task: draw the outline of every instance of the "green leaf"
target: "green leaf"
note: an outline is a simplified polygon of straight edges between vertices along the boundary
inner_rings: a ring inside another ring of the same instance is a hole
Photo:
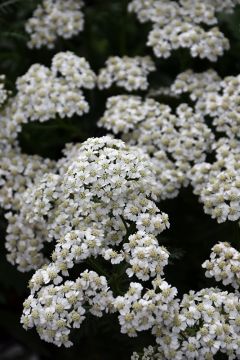
[[[7,0],[5,1],[1,4],[0,5],[0,13],[5,14],[11,11],[14,5],[20,1],[22,0]]]

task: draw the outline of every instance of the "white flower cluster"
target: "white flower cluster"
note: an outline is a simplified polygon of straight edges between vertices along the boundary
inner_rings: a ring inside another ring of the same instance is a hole
[[[116,133],[127,133],[123,139],[146,150],[148,154],[153,154],[158,151],[164,151],[172,157],[176,162],[185,163],[190,162],[197,163],[203,161],[211,147],[214,137],[211,131],[204,122],[204,118],[200,115],[193,112],[192,108],[182,103],[176,110],[176,114],[173,114],[171,108],[152,99],[143,100],[139,97],[125,95],[109,98],[106,105],[107,109],[100,121],[98,125],[106,127],[109,131],[111,129]]]
[[[155,95],[163,94],[176,97],[178,102],[175,110],[152,99],[133,95],[119,95],[108,98],[105,112],[97,124],[123,139],[119,141],[110,136],[89,139],[82,144],[68,144],[63,152],[64,156],[57,162],[39,156],[22,154],[16,138],[24,123],[84,115],[90,110],[82,89],[93,89],[96,83],[100,90],[116,86],[128,91],[147,90],[149,74],[157,69],[150,56],[122,57],[117,56],[109,57],[97,77],[86,60],[68,51],[59,53],[53,57],[50,68],[39,64],[32,65],[28,72],[16,81],[16,94],[6,102],[8,92],[0,84],[0,104],[7,103],[0,112],[0,207],[7,211],[5,216],[8,221],[6,241],[7,259],[22,272],[36,270],[29,283],[31,293],[25,302],[21,321],[25,329],[35,328],[41,339],[59,346],[72,346],[72,329],[79,328],[89,313],[97,317],[110,313],[117,313],[121,333],[133,337],[148,329],[156,340],[156,345],[143,349],[143,355],[133,353],[132,360],[177,359],[213,360],[218,353],[224,354],[231,360],[240,359],[240,253],[225,242],[214,246],[209,260],[202,263],[207,275],[235,288],[233,293],[214,288],[192,291],[181,299],[177,297],[177,289],[164,280],[164,270],[170,255],[167,249],[160,244],[160,235],[169,225],[168,215],[158,209],[156,201],[176,197],[181,187],[191,184],[206,212],[219,222],[240,220],[240,76],[229,76],[222,80],[213,69],[199,74],[189,70],[179,75],[170,88],[160,88]],[[139,21],[154,23],[147,42],[157,57],[168,58],[174,49],[189,48],[192,56],[216,61],[229,46],[229,42],[217,27],[219,11],[231,12],[240,0],[131,0],[128,10],[137,14]],[[58,37],[68,39],[83,30],[82,0],[43,0],[25,26],[30,38],[29,48],[53,47]],[[45,242],[52,242],[54,249],[50,258],[45,253]],[[183,93],[189,93],[190,106],[178,100]],[[206,161],[208,153],[216,157],[211,163]],[[217,141],[212,130],[217,130]]]
[[[192,291],[188,294],[184,295],[183,299],[180,304],[179,316],[177,320],[180,324],[172,328],[172,332],[161,331],[161,326],[160,324],[158,336],[156,340],[167,359],[175,358],[184,359],[206,359],[207,356],[214,356],[217,352],[226,353],[230,359],[235,359],[239,354],[239,345],[240,339],[239,332],[240,328],[239,319],[239,311],[240,303],[238,294],[230,293],[213,288],[209,288],[196,292]]]
[[[176,289],[169,286],[166,281],[159,278],[153,281],[153,289],[149,290],[142,296],[143,286],[139,283],[130,283],[129,289],[124,296],[120,296],[114,297],[112,292],[109,287],[105,276],[99,276],[96,272],[87,270],[83,271],[75,281],[66,281],[60,285],[62,278],[58,273],[59,268],[51,264],[39,270],[35,273],[30,282],[31,294],[24,303],[24,309],[21,321],[26,329],[31,328],[35,326],[41,338],[47,342],[51,342],[59,346],[63,345],[67,347],[73,345],[69,339],[71,328],[79,328],[85,317],[89,312],[95,316],[100,317],[106,312],[119,312],[118,318],[122,333],[126,333],[130,336],[137,336],[137,332],[151,329],[157,322],[162,321],[163,326],[168,326],[175,316],[178,309],[178,301],[174,299],[176,293]]]
[[[236,289],[240,288],[240,253],[228,243],[224,243],[220,242],[212,248],[212,252],[210,256],[210,260],[206,260],[203,264],[202,267],[206,269],[206,274],[205,272],[206,277],[214,277],[216,281],[221,281],[225,285],[230,285]]]
[[[153,330],[155,331],[157,344],[161,346],[157,350],[152,347],[144,349],[144,353],[141,357],[135,352],[131,359],[136,360],[141,359],[143,360],[164,359],[168,360],[173,359],[183,360],[181,359],[213,360],[215,355],[221,353],[226,354],[230,360],[238,359],[240,355],[239,347],[240,343],[240,302],[238,294],[229,293],[215,288],[209,288],[196,292],[192,291],[188,294],[185,294],[179,306],[179,312],[170,327],[170,332],[160,321],[158,326]]]
[[[173,197],[177,195],[179,189],[186,178],[184,180],[184,174],[191,168],[192,164],[202,162],[206,157],[206,153],[210,151],[214,140],[214,135],[205,123],[202,116],[193,112],[192,108],[183,103],[177,107],[175,115],[169,106],[159,103],[154,100],[149,98],[143,101],[140,97],[123,95],[109,98],[106,105],[106,110],[103,116],[99,121],[98,125],[104,127],[108,130],[112,130],[115,134],[122,133],[122,139],[128,143],[139,146],[153,157],[153,162],[160,177],[158,178],[160,186],[162,186],[160,193],[161,198]]]
[[[156,175],[156,181],[155,188],[158,194],[158,199],[172,198],[176,197],[180,188],[182,184],[186,184],[186,180],[182,170],[178,169],[175,164],[169,159],[164,151],[159,151],[154,154],[154,157],[149,158],[149,161],[151,161]],[[77,153],[79,149],[79,145],[75,145],[67,144],[66,148],[64,151],[65,157],[58,162],[58,166],[60,173],[64,174],[66,171],[70,161],[66,161],[66,158],[71,160]]]
[[[26,22],[25,29],[30,36],[30,40],[28,43],[29,48],[39,48],[46,46],[49,48],[53,48],[58,37],[68,39],[78,34],[83,30],[84,24],[84,16],[81,10],[83,6],[83,2],[80,0],[77,1],[73,0],[43,0],[42,4],[38,5],[31,18]]]
[[[209,214],[219,222],[223,222],[228,220],[235,221],[240,218],[239,204],[240,194],[239,190],[240,188],[240,167],[239,163],[240,157],[240,145],[238,140],[226,138],[222,138],[214,144],[213,148],[216,152],[216,160],[213,164],[204,162],[193,166],[189,173],[189,177],[194,190],[194,194],[199,195],[199,199],[204,205],[204,211]]]
[[[172,86],[172,90],[177,94],[188,92],[190,93],[190,98],[194,101],[196,101],[195,107],[197,112],[210,117],[213,119],[213,124],[216,128],[217,131],[225,134],[231,138],[240,138],[240,132],[239,102],[240,88],[240,75],[236,76],[229,76],[221,80],[215,71],[210,70],[203,73],[193,73],[190,69],[178,76],[176,80]]]
[[[17,266],[19,271],[25,272],[33,269],[37,269],[45,263],[49,262],[43,254],[44,243],[52,240],[48,236],[48,232],[43,221],[29,222],[26,214],[27,208],[26,210],[27,205],[24,206],[24,192],[18,199],[18,211],[10,212],[5,215],[5,216],[8,221],[6,241],[5,246],[8,252],[7,258],[10,263]],[[45,192],[55,187],[58,179],[58,175],[48,174],[43,175],[44,181],[42,181],[38,189],[40,194],[45,190]],[[28,189],[38,185],[34,183]],[[39,200],[37,205],[42,206]],[[34,181],[40,180],[37,177]]]
[[[225,135],[217,141],[212,143],[211,151],[215,154],[216,161],[212,163],[203,162],[195,165],[189,172],[189,176],[194,189],[194,193],[200,196],[199,199],[204,205],[204,211],[209,214],[219,222],[223,222],[227,220],[234,221],[239,220],[240,216],[239,204],[240,194],[240,169],[239,162],[240,158],[239,125],[240,124],[238,100],[240,87],[239,76],[233,77],[228,77],[223,80],[219,77],[215,71],[211,70],[201,73],[193,73],[190,69],[178,76],[170,89],[176,94],[189,93],[190,99],[194,102],[193,106],[196,112],[209,119],[212,119],[212,123],[219,135]]]
[[[126,261],[132,266],[126,272],[129,277],[131,277],[134,275],[139,279],[143,281],[149,280],[151,276],[152,277],[159,275],[163,275],[163,269],[168,263],[168,259],[169,255],[164,247],[160,247],[157,240],[155,236],[146,234],[143,230],[136,233],[136,234],[129,236],[129,242],[124,244],[123,247],[125,251],[125,255]],[[164,224],[159,220],[159,229],[164,228]]]
[[[164,150],[160,150],[155,152],[151,159],[151,160],[154,165],[156,174],[157,184],[159,192],[158,200],[170,199],[175,198],[178,194],[181,187],[188,185],[189,182],[186,176],[186,172],[188,168],[188,164],[180,163],[176,163],[169,159],[168,156]]]
[[[43,229],[40,230],[38,226],[32,227],[25,227],[23,219],[15,213],[21,210],[22,194],[47,172],[51,171],[55,171],[56,161],[41,158],[40,156],[23,154],[19,147],[13,147],[9,145],[3,148],[0,154],[0,207],[8,212],[4,215],[8,221],[8,227],[6,239],[6,248],[11,253],[7,257],[12,264],[19,264],[19,268],[25,269],[27,261],[18,257],[17,252],[19,251],[20,253],[24,251],[28,253],[28,262],[33,261],[30,268],[37,268],[39,264],[35,259],[40,256],[34,253],[34,249],[33,249],[36,244],[34,237],[39,237],[39,242],[41,243],[42,236],[46,236]],[[0,146],[2,145],[0,141]]]
[[[240,84],[240,75],[236,76],[237,77],[231,76],[227,77],[221,81],[219,91],[215,92],[205,93],[205,96],[197,102],[196,106],[196,110],[200,111],[205,115],[210,116],[213,120],[213,124],[218,132],[224,133],[231,138],[235,137],[240,138],[240,125],[239,106]]]
[[[143,122],[148,116],[149,113],[153,113],[155,109],[153,107],[155,104],[154,100],[148,99],[143,103],[143,102],[140,96],[126,95],[120,95],[118,96],[114,96],[107,99],[106,108],[103,117],[99,120],[98,125],[107,129],[111,131],[115,134],[121,133],[125,134],[135,129],[138,124]]]
[[[220,88],[221,79],[215,70],[210,69],[204,72],[200,73],[195,73],[190,69],[186,71],[179,74],[176,78],[171,87],[171,91],[173,94],[180,95],[185,93],[189,93],[190,100],[195,101],[203,97],[205,93],[210,93],[219,92]]]
[[[81,88],[92,89],[95,85],[96,77],[86,60],[77,56],[70,52],[63,52],[53,56],[52,64],[50,69],[40,64],[35,64],[31,66],[27,73],[18,79],[16,84],[17,92],[16,96],[9,100],[1,114],[0,123],[0,142],[6,139],[15,139],[21,130],[21,125],[30,121],[38,121],[43,122],[58,117],[62,118],[67,117],[71,117],[75,114],[80,116],[89,111],[89,106],[84,97]]]
[[[0,207],[9,210],[19,210],[21,196],[25,190],[33,184],[38,178],[42,177],[44,173],[48,172],[53,170],[55,166],[55,162],[48,159],[44,159],[39,156],[35,155],[30,155],[22,154],[19,148],[4,152],[2,152],[0,159]]]
[[[173,322],[178,310],[178,301],[175,297],[177,293],[176,288],[170,286],[167,282],[160,278],[156,278],[152,283],[153,288],[147,290],[143,295],[144,287],[139,283],[131,283],[128,290],[125,295],[116,297],[114,301],[114,307],[119,313],[119,322],[121,326],[121,333],[127,333],[130,337],[137,336],[137,332],[139,332],[151,329],[154,334],[155,332],[156,324],[161,323],[163,328],[169,328],[169,325]]]
[[[124,88],[129,91],[139,90],[146,90],[148,86],[148,82],[147,77],[150,73],[156,69],[153,60],[148,56],[142,57],[138,56],[133,58],[127,56],[121,57],[115,56],[110,58],[105,62],[105,67],[100,70],[98,77],[98,88],[103,89],[110,88],[114,83],[116,86]]]
[[[210,214],[212,218],[216,218],[219,223],[227,220],[235,221],[240,218],[239,198],[240,180],[240,176],[239,171],[229,170],[225,170],[217,173],[215,178],[211,177],[207,183],[206,188],[201,191],[200,196],[200,200],[204,205],[204,209],[205,213]]]
[[[195,57],[206,58],[212,61],[216,61],[218,57],[222,55],[225,50],[229,49],[229,44],[228,40],[220,30],[215,26],[218,22],[216,12],[230,10],[240,1],[228,2],[225,6],[219,1],[206,0],[202,1],[196,0],[180,0],[179,2],[170,0],[151,0],[147,1],[141,0],[132,0],[128,6],[128,10],[137,14],[139,21],[143,23],[149,21],[153,23],[153,27],[149,34],[148,38],[147,45],[153,47],[154,54],[158,57],[168,58],[173,50],[181,48],[189,48],[192,56]],[[202,25],[207,27],[206,31]]]
[[[49,285],[41,288],[38,292],[32,290],[32,293],[24,303],[24,313],[21,320],[25,329],[31,328],[35,326],[41,339],[59,346],[63,345],[66,347],[73,345],[69,338],[71,328],[79,328],[84,319],[87,312],[99,317],[102,316],[104,311],[108,311],[109,306],[112,302],[112,294],[108,286],[105,276],[99,276],[96,272],[86,270],[74,281],[69,280],[58,286]],[[35,275],[35,282],[39,284],[39,288],[42,282],[48,282],[49,277],[53,280],[56,274],[52,269]]]
[[[11,262],[18,264],[21,271],[27,271],[46,261],[39,252],[43,247],[43,241],[59,240],[73,230],[93,227],[104,231],[105,244],[116,246],[125,239],[126,232],[133,228],[155,236],[169,226],[167,214],[160,213],[155,203],[149,197],[156,199],[157,195],[157,188],[155,179],[154,168],[146,155],[139,149],[126,146],[122,141],[113,139],[109,137],[105,137],[97,139],[90,139],[84,143],[66,151],[71,158],[66,159],[67,167],[63,169],[60,175],[48,173],[37,183],[32,186],[23,194],[21,206],[17,215],[11,217],[11,222],[8,227],[7,246]],[[139,247],[149,245],[149,255],[155,256],[156,266],[151,271],[148,267],[147,255],[140,270],[132,264],[132,269],[142,273],[148,271],[152,274],[158,270],[157,259],[162,253],[154,252],[156,241],[151,237],[145,241],[139,243]],[[33,228],[37,228],[40,235],[35,238]],[[19,247],[21,240],[26,239],[24,246]],[[103,256],[110,258],[112,254],[108,253]],[[49,235],[40,236],[42,232]],[[126,248],[127,252],[132,250]]]
[[[52,256],[54,262],[39,270],[34,274],[30,282],[31,294],[24,304],[24,309],[22,321],[26,329],[35,326],[41,338],[57,345],[70,346],[69,340],[70,328],[79,327],[84,319],[82,315],[89,311],[96,316],[102,316],[103,312],[119,311],[119,322],[121,326],[121,331],[135,337],[139,331],[150,329],[162,318],[164,325],[168,325],[170,319],[174,318],[177,307],[177,301],[172,299],[176,296],[176,289],[171,287],[164,281],[158,278],[153,281],[154,290],[150,290],[142,297],[143,286],[139,283],[131,283],[125,295],[114,298],[105,278],[92,271],[85,270],[76,281],[66,281],[60,285],[64,276],[68,275],[68,269],[73,267],[77,263],[84,261],[89,267],[88,258],[92,256],[96,257],[101,247],[101,242],[105,243],[103,234],[98,230],[87,229],[86,231],[73,231],[66,235],[65,240],[60,240]],[[160,249],[158,253],[158,263],[161,269],[166,265],[167,253]],[[130,248],[134,241],[140,241],[144,239],[146,244],[151,238],[138,233],[132,236],[129,244]],[[156,258],[157,243],[154,250],[149,243],[145,248],[146,252],[153,253],[151,257]],[[105,254],[114,254],[113,249],[104,250]],[[59,319],[64,319],[64,323],[59,324]],[[144,260],[140,258],[140,264]],[[73,311],[75,316],[71,317]],[[139,247],[136,251],[140,252]]]
[[[19,240],[19,234],[8,232],[17,245],[15,252],[12,245],[12,260],[18,263],[20,270],[29,269],[42,255],[37,251],[42,249],[42,241],[36,236],[32,240],[31,228],[39,226],[46,232],[44,239],[57,240],[51,263],[36,271],[30,282],[31,294],[25,304],[22,321],[26,329],[35,326],[41,338],[57,345],[72,345],[69,341],[70,327],[80,327],[88,303],[91,313],[100,317],[104,311],[119,311],[119,321],[123,332],[133,336],[138,331],[150,329],[159,317],[173,314],[177,301],[172,302],[177,290],[172,288],[164,281],[160,281],[159,276],[163,275],[163,268],[167,265],[169,255],[166,249],[159,245],[156,236],[169,227],[168,216],[160,212],[151,198],[156,199],[155,180],[153,169],[148,157],[141,150],[127,146],[120,140],[116,140],[109,137],[95,139],[89,139],[75,149],[69,147],[65,153],[73,157],[63,175],[47,174],[39,183],[32,186],[25,192],[19,213],[22,217],[21,221],[22,232],[29,236],[24,243],[23,239]],[[87,270],[81,273],[76,281],[66,281],[62,284],[63,278],[69,275],[69,270],[79,263],[83,263],[88,267],[94,267],[93,259],[100,256],[115,265],[125,261],[125,272],[128,277],[134,276],[144,282],[153,278],[154,289],[159,289],[148,293],[140,300],[143,287],[140,283],[131,283],[129,290],[123,297],[119,296],[114,299],[107,283],[106,278]],[[146,309],[151,317],[146,317]],[[63,306],[58,310],[57,305]],[[21,243],[22,247],[17,246]]]

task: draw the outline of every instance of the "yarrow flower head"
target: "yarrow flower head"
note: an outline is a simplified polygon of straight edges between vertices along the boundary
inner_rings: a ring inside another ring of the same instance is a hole
[[[66,347],[73,345],[69,337],[72,328],[79,328],[84,320],[87,313],[100,317],[107,311],[112,301],[112,293],[109,289],[105,276],[100,276],[95,272],[86,270],[74,281],[67,281],[60,285],[49,285],[42,287],[40,291],[29,296],[24,303],[24,312],[21,319],[22,324],[25,329],[33,328],[35,326],[42,340],[52,343],[58,346],[64,345]],[[36,275],[34,281],[40,283],[50,277],[50,279],[56,279],[56,269],[52,268],[41,275]]]
[[[182,0],[178,1],[154,0],[147,1],[139,0],[132,0],[128,6],[128,10],[137,14],[139,21],[143,23],[149,21],[153,23],[153,27],[149,34],[148,38],[147,45],[153,47],[154,54],[158,57],[168,58],[174,50],[181,48],[189,48],[192,56],[195,57],[206,58],[212,61],[216,61],[218,57],[222,55],[225,50],[229,49],[229,43],[227,39],[216,25],[218,21],[216,16],[219,11],[230,11],[240,1],[230,2],[222,6],[222,2],[213,0],[205,0],[200,2],[197,0]],[[200,24],[207,26],[206,30]]]
[[[132,360],[173,359],[177,359],[181,360],[186,359],[209,359],[213,360],[215,355],[221,353],[226,354],[229,359],[235,359],[239,357],[239,345],[240,341],[239,332],[239,323],[240,319],[239,314],[240,307],[239,298],[236,294],[226,292],[213,288],[205,289],[198,292],[191,291],[189,294],[185,294],[179,306],[178,312],[169,327],[163,327],[161,321],[152,329],[156,337],[157,346],[144,349],[142,357],[135,352],[131,358]]]
[[[108,98],[106,106],[106,110],[98,125],[104,127],[108,130],[112,130],[115,134],[120,132],[123,140],[130,144],[139,146],[151,156],[159,176],[158,178],[161,185],[161,198],[173,197],[177,195],[179,189],[183,183],[187,184],[187,178],[183,176],[191,168],[192,164],[201,162],[206,158],[206,154],[210,151],[214,139],[214,135],[205,123],[203,117],[195,112],[185,104],[181,104],[176,110],[175,115],[169,106],[159,103],[151,98],[144,100],[137,96],[128,96],[124,95]]]
[[[43,248],[43,241],[61,240],[70,232],[79,228],[83,230],[93,227],[104,232],[104,240],[106,245],[115,245],[121,243],[130,229],[135,229],[156,235],[160,233],[169,225],[167,215],[160,212],[152,200],[157,198],[157,189],[154,170],[148,156],[139,149],[126,146],[122,141],[113,139],[109,136],[97,139],[90,139],[81,145],[76,145],[75,150],[70,149],[65,153],[72,158],[66,160],[69,164],[64,174],[47,174],[37,183],[30,187],[23,196],[23,200],[18,215],[13,219],[8,231],[8,238],[11,244],[7,247],[18,256],[28,263],[27,269],[31,268],[31,258],[28,245],[21,254],[14,246],[18,241],[19,232],[10,232],[16,226],[21,228],[21,222],[25,225],[21,232],[21,236],[37,226],[48,232],[48,237],[33,239],[34,232],[28,235],[27,240],[31,242],[31,251],[40,262],[44,261],[42,256],[37,255],[37,250]],[[33,261],[35,269],[37,261]]]
[[[44,159],[36,155],[32,155],[22,154],[19,148],[13,148],[10,150],[2,153],[0,159],[0,207],[9,210],[19,210],[21,196],[26,189],[34,183],[38,179],[42,177],[47,172],[55,170],[55,161]]]
[[[42,339],[52,342],[57,345],[71,346],[69,338],[71,327],[79,327],[84,319],[87,305],[91,306],[89,310],[94,316],[102,316],[103,312],[119,311],[119,321],[123,332],[127,332],[130,337],[136,332],[151,328],[162,310],[156,307],[162,302],[164,310],[168,301],[173,301],[171,312],[174,313],[176,305],[173,299],[176,294],[176,290],[160,279],[169,257],[168,251],[158,243],[157,236],[169,226],[168,216],[160,212],[153,200],[157,198],[154,168],[146,154],[139,149],[125,145],[122,141],[107,137],[89,139],[81,145],[67,149],[64,155],[72,157],[67,160],[67,169],[61,174],[47,174],[37,183],[32,186],[25,192],[19,213],[25,226],[22,230],[29,235],[23,247],[15,249],[15,261],[20,265],[20,269],[27,270],[35,266],[37,259],[39,264],[44,261],[45,265],[35,272],[30,282],[31,295],[25,302],[22,322],[25,328],[36,327]],[[102,257],[114,266],[124,262],[125,277],[134,277],[143,281],[157,278],[159,281],[152,280],[154,290],[144,295],[143,300],[140,300],[142,285],[133,282],[125,296],[125,306],[133,307],[129,314],[131,319],[135,318],[135,330],[125,314],[122,321],[123,311],[119,305],[123,298],[118,297],[114,300],[112,292],[109,288],[106,276],[89,271],[92,263],[90,259],[98,261],[98,257]],[[39,253],[43,246],[40,237],[31,238],[34,232],[29,230],[38,226],[44,230],[48,239],[57,241],[51,257],[51,262]],[[64,277],[69,277],[69,270],[79,263],[85,264],[88,269],[82,272],[76,281],[64,280]],[[15,233],[8,232],[13,246]],[[146,309],[150,315],[146,318]],[[127,321],[126,330],[123,322]],[[19,241],[16,236],[15,243]]]
[[[239,220],[240,216],[239,207],[239,202],[240,196],[239,189],[240,185],[239,178],[239,168],[240,170],[239,161],[240,157],[239,146],[239,141],[227,138],[222,138],[214,144],[213,148],[216,153],[216,161],[213,163],[208,163],[204,162],[196,165],[191,169],[189,175],[195,194],[199,195],[199,201],[204,204],[204,211],[212,216],[212,218],[216,218],[219,223],[224,222],[228,220],[233,221]]]
[[[209,150],[214,138],[210,129],[205,125],[203,117],[194,113],[192,109],[185,104],[181,104],[177,109],[175,114],[173,114],[171,108],[152,99],[142,101],[140,97],[130,96],[118,96],[107,99],[107,109],[100,121],[98,125],[106,127],[109,131],[111,129],[116,133],[128,133],[122,137],[131,144],[136,144],[146,150],[149,154],[153,154],[158,151],[162,150],[171,155],[176,161],[183,162],[189,161],[192,162],[201,162],[206,156],[205,152]]]
[[[70,52],[62,52],[53,57],[51,69],[39,64],[32,65],[26,74],[17,79],[16,85],[17,89],[17,95],[11,98],[2,111],[0,122],[1,126],[0,135],[0,141],[14,142],[18,134],[21,130],[21,125],[30,121],[38,121],[43,122],[58,117],[62,118],[71,117],[75,114],[81,116],[89,111],[89,106],[85,98],[81,89],[92,89],[95,85],[96,77],[89,64],[85,59],[77,56]]]
[[[205,116],[209,116],[212,120],[212,123],[218,132],[223,133],[230,138],[240,138],[239,125],[240,124],[239,109],[240,80],[240,76],[228,76],[222,80],[215,71],[211,70],[201,73],[195,73],[190,70],[178,75],[171,88],[171,90],[177,94],[189,93],[190,98],[195,102],[195,110]]]
[[[127,56],[122,57],[114,56],[116,57],[111,57],[105,62],[105,67],[100,70],[98,77],[98,88],[103,89],[110,88],[114,84],[119,87],[124,88],[129,91],[140,90],[146,90],[148,86],[148,82],[147,78],[148,74],[156,69],[154,63],[149,56],[141,57],[140,56],[131,58]]]
[[[84,24],[84,16],[81,10],[83,6],[83,2],[80,0],[77,1],[73,0],[43,0],[42,4],[38,5],[31,18],[27,22],[25,27],[27,32],[30,36],[30,40],[27,45],[31,48],[39,48],[45,46],[52,49],[58,37],[61,37],[65,39],[69,39],[83,30]]]
[[[179,75],[170,89],[176,94],[189,93],[189,97],[193,102],[193,107],[197,113],[211,121],[213,126],[218,134],[219,140],[212,143],[210,150],[217,160],[208,163],[204,162],[195,165],[190,169],[188,177],[190,178],[195,194],[199,195],[199,199],[204,205],[204,211],[209,214],[219,222],[224,222],[228,220],[233,221],[239,220],[240,216],[239,207],[239,168],[240,150],[239,141],[239,111],[238,107],[239,89],[239,76],[233,77],[228,77],[222,80],[213,70],[201,73],[194,73],[190,70]]]
[[[171,92],[176,95],[181,95],[185,93],[188,93],[191,100],[195,102],[197,100],[203,97],[207,93],[218,92],[220,89],[221,79],[215,70],[210,69],[204,72],[196,73],[190,69],[183,72],[178,75],[175,80],[171,86]]]
[[[203,264],[202,267],[206,269],[206,274],[205,272],[206,277],[214,277],[216,281],[221,281],[225,285],[231,285],[233,288],[238,289],[240,285],[240,253],[228,243],[218,243],[212,248],[212,252],[210,256],[210,260],[206,260]]]

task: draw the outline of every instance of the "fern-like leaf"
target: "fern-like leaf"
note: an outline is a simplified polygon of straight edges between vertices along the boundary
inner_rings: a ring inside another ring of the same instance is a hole
[[[14,5],[20,1],[22,0],[6,0],[4,1],[0,4],[0,14],[4,14],[9,13],[12,9]]]

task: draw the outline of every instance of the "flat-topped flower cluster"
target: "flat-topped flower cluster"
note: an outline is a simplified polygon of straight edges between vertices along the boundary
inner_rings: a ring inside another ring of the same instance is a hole
[[[224,285],[230,285],[236,289],[238,289],[240,284],[240,254],[235,248],[231,247],[229,243],[219,243],[212,248],[212,252],[210,256],[210,260],[205,261],[202,266],[206,269],[206,277],[214,277],[216,281],[222,281]]]
[[[115,134],[120,134],[123,140],[132,145],[136,145],[144,150],[150,155],[158,173],[159,184],[161,188],[160,195],[161,199],[175,197],[178,193],[178,189],[184,184],[186,185],[189,181],[187,173],[193,164],[204,161],[214,142],[214,135],[209,127],[205,124],[203,116],[193,112],[192,108],[185,104],[178,106],[174,114],[171,108],[152,99],[142,100],[140,96],[126,95],[110,97],[107,101],[106,110],[98,125],[112,131]]]
[[[8,101],[1,113],[0,123],[1,127],[0,143],[8,138],[8,142],[16,138],[21,129],[22,124],[32,121],[38,121],[43,122],[58,117],[62,118],[71,117],[75,114],[80,116],[89,111],[89,106],[83,95],[82,89],[91,89],[95,86],[96,76],[85,59],[77,56],[70,52],[57,53],[53,58],[50,70],[45,66],[38,64],[32,65],[26,74],[20,77],[16,82],[17,94]]]
[[[46,45],[49,48],[53,48],[58,36],[67,39],[79,34],[84,28],[84,16],[82,10],[81,10],[84,4],[81,0],[76,1],[74,0],[43,0],[41,4],[38,5],[31,18],[27,22],[25,28],[30,37],[28,44],[29,48],[39,48]]]
[[[111,87],[114,83],[119,87],[124,88],[129,91],[139,90],[146,90],[148,87],[147,75],[152,71],[156,70],[155,65],[151,58],[149,56],[141,57],[134,57],[132,58],[127,56],[121,57],[114,56],[116,57],[111,57],[107,60],[104,68],[100,69],[98,80],[98,87],[101,89],[105,89]]]
[[[18,264],[21,270],[28,270],[45,261],[39,250],[43,247],[43,241],[59,240],[70,232],[78,229],[85,230],[92,227],[101,230],[106,245],[117,245],[125,238],[128,227],[132,227],[137,231],[144,231],[156,236],[168,226],[168,218],[166,214],[161,214],[151,198],[156,199],[156,183],[154,175],[154,168],[148,158],[140,149],[127,147],[123,142],[107,137],[96,139],[90,139],[85,143],[66,152],[67,157],[64,161],[68,164],[61,174],[47,173],[22,195],[22,202],[16,215],[9,215],[11,220],[8,230],[7,245],[12,262]],[[35,237],[33,228],[49,235]],[[28,238],[24,247],[18,245],[22,237]],[[104,257],[111,259],[114,255],[108,252]],[[140,271],[149,271],[148,264]],[[153,248],[157,245],[153,238]],[[23,222],[25,226],[21,229]]]
[[[188,359],[213,360],[215,355],[219,352],[226,355],[228,359],[233,360],[239,358],[239,324],[240,320],[239,313],[239,293],[233,294],[213,288],[205,289],[198,292],[191,292],[185,295],[179,305],[179,314],[172,326],[170,331],[160,324],[156,330],[157,336],[156,340],[159,347],[151,347],[143,350],[143,355],[134,353],[131,358],[133,360],[172,359]]]
[[[132,0],[128,6],[128,10],[135,13],[141,23],[150,22],[154,25],[148,36],[147,45],[152,47],[155,55],[160,58],[168,58],[174,50],[181,48],[189,48],[192,57],[206,58],[212,61],[216,61],[218,57],[223,55],[224,51],[229,49],[229,41],[219,29],[217,26],[218,22],[217,13],[222,11],[227,12],[231,12],[236,4],[240,4],[238,0],[234,1],[225,1],[205,0],[200,2],[199,0],[182,0],[178,1],[154,0],[147,1],[143,0]]]
[[[108,306],[113,306],[111,291],[109,292],[105,277],[98,278],[99,274],[85,271],[76,282],[67,281],[61,285],[63,278],[69,275],[68,270],[78,263],[84,262],[88,264],[88,259],[102,257],[113,265],[125,262],[127,276],[131,278],[133,275],[140,280],[145,281],[163,274],[163,269],[167,262],[169,254],[165,248],[159,245],[156,236],[169,226],[168,216],[160,212],[152,199],[156,199],[155,181],[153,169],[148,157],[140,149],[128,147],[120,140],[114,140],[110,136],[97,139],[90,139],[70,152],[71,156],[66,172],[62,175],[48,174],[41,180],[24,193],[22,205],[19,211],[19,227],[24,221],[26,230],[35,226],[44,229],[48,235],[49,239],[32,236],[29,240],[29,246],[22,248],[14,245],[19,244],[18,233],[11,234],[11,228],[7,228],[12,241],[8,243],[13,262],[17,263],[21,267],[26,263],[26,270],[39,259],[46,263],[40,251],[43,246],[39,241],[57,241],[52,257],[52,261],[34,274],[30,283],[32,294],[27,302],[22,321],[26,327],[36,326],[41,337],[58,345],[63,344],[68,346],[69,322],[69,317],[74,312],[85,314],[84,304],[94,305],[91,311],[95,316],[101,316],[103,311],[107,311]],[[57,323],[52,321],[56,310],[56,306],[61,293],[63,298],[74,297],[73,308],[68,301],[56,317]],[[51,301],[46,305],[44,299],[49,290],[53,297]],[[88,276],[94,276],[89,280],[86,288],[79,285]],[[101,292],[97,291],[92,280],[95,276]],[[59,326],[59,321],[64,319],[64,313],[68,317]],[[56,297],[52,288],[51,281],[55,285]],[[101,281],[107,285],[104,291]],[[51,307],[49,318],[47,307]],[[71,309],[71,313],[67,315],[66,311]]]

